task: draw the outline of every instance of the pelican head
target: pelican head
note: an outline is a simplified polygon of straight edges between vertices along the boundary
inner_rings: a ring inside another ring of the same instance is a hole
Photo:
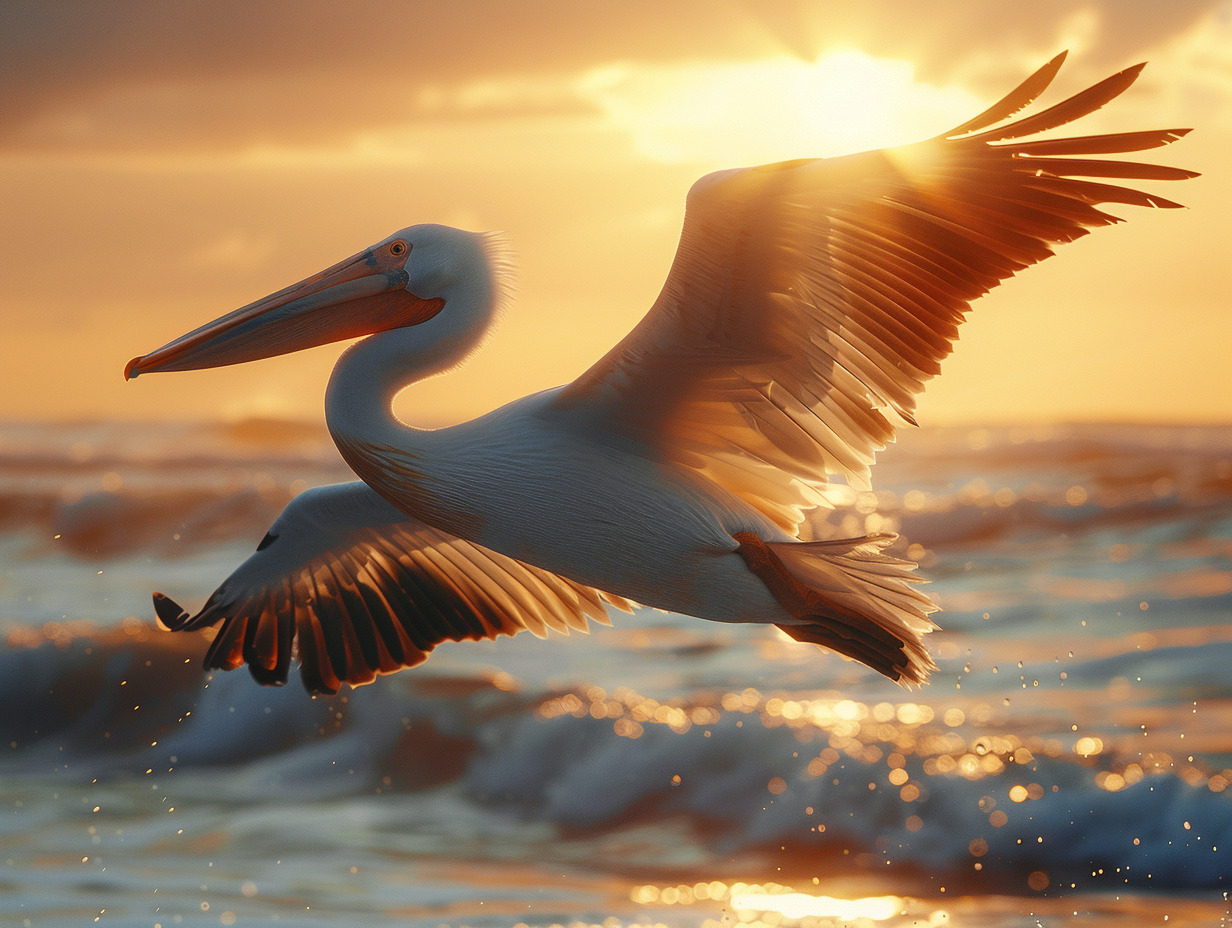
[[[401,230],[365,250],[298,283],[231,312],[127,363],[125,379],[152,372],[194,370],[241,363],[371,334],[418,325],[436,317],[459,289],[476,281],[492,281],[492,273],[474,273],[486,266],[495,272],[490,236],[434,225],[416,225]]]

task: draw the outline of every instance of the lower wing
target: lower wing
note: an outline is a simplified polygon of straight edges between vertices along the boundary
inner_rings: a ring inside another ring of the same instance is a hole
[[[587,631],[587,618],[608,624],[604,602],[628,611],[628,602],[454,537],[404,515],[361,482],[313,488],[297,496],[280,515],[254,553],[223,582],[194,617],[161,593],[154,593],[154,607],[162,623],[175,632],[222,624],[204,660],[206,669],[235,669],[246,662],[255,680],[266,685],[285,685],[292,658],[299,657],[303,683],[310,692],[335,693],[343,682],[358,686],[388,673],[423,662],[434,647],[444,641],[490,639],[527,630],[543,638],[549,628],[567,634],[570,629]]]

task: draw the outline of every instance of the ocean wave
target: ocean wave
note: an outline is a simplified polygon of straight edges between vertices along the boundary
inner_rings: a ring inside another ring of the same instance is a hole
[[[1040,734],[1030,718],[962,719],[910,701],[862,703],[834,691],[764,693],[697,690],[663,701],[621,687],[523,688],[506,674],[409,672],[330,699],[311,699],[299,688],[265,689],[238,673],[201,676],[198,641],[130,622],[111,630],[64,626],[14,633],[0,659],[0,698],[18,710],[0,718],[6,775],[80,782],[157,777],[162,790],[206,782],[213,801],[239,805],[445,790],[476,817],[525,822],[540,841],[545,824],[563,841],[591,841],[635,828],[648,829],[662,865],[670,865],[680,835],[713,857],[796,863],[846,855],[868,870],[919,868],[977,882],[1044,872],[1054,885],[1225,888],[1232,868],[1232,770],[1212,771],[1173,755],[1132,756],[1089,734],[1072,746]]]
[[[715,625],[639,609],[585,642],[515,638],[441,648],[426,665],[329,699],[311,699],[297,686],[261,689],[245,673],[202,675],[203,637],[159,632],[146,620],[155,587],[198,603],[255,544],[286,501],[304,487],[349,478],[323,429],[249,422],[230,426],[144,425],[0,426],[0,622],[9,644],[0,654],[1,768],[16,803],[31,782],[119,803],[157,787],[189,833],[223,830],[216,840],[273,847],[298,842],[321,822],[376,821],[385,845],[526,859],[579,860],[615,871],[779,873],[869,872],[991,893],[1007,887],[1105,889],[1133,887],[1225,889],[1232,867],[1232,686],[1223,670],[1232,656],[1232,429],[1130,428],[920,430],[881,457],[871,492],[834,487],[836,531],[896,531],[946,611],[930,644],[941,665],[927,691],[912,697],[859,668],[760,627]],[[55,821],[76,836],[72,809],[45,798],[22,822]],[[137,802],[124,837],[158,832]]]
[[[1207,429],[1111,426],[1039,430],[1008,429],[934,430],[905,435],[883,454],[875,475],[877,491],[858,493],[839,484],[833,488],[835,534],[897,531],[927,567],[930,553],[1012,544],[1028,551],[1062,535],[1117,535],[1123,545],[1155,542],[1160,526],[1174,526],[1174,535],[1232,537],[1232,428]],[[289,498],[310,486],[351,479],[322,427],[264,420],[229,424],[105,424],[66,426],[0,425],[0,535],[20,540],[26,559],[59,552],[85,560],[119,560],[138,553],[173,558],[214,545],[258,539]]]

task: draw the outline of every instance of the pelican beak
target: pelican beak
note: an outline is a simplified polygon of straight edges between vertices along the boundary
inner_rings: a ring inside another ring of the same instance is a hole
[[[194,370],[236,364],[411,325],[431,319],[444,305],[443,298],[421,299],[407,289],[408,274],[404,267],[412,246],[400,238],[379,244],[300,282],[225,315],[178,338],[151,353],[132,359],[125,368],[125,380],[150,372]]]

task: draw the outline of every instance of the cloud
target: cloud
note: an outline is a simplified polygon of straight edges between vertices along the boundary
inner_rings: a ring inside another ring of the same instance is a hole
[[[1008,416],[1017,408],[987,385],[1021,368],[1020,357],[1055,354],[1052,322],[1072,314],[1071,291],[1052,282],[1098,282],[1080,302],[1085,317],[1117,321],[1118,354],[1162,358],[1175,331],[1150,322],[1161,299],[1143,295],[1142,277],[1168,285],[1167,303],[1189,314],[1205,305],[1200,362],[1167,356],[1167,372],[1205,404],[1194,414],[1227,414],[1216,355],[1231,338],[1212,278],[1226,249],[1225,144],[1209,124],[1232,112],[1228,4],[1040,1],[1031,5],[958,1],[944,6],[888,3],[582,0],[389,4],[379,8],[320,2],[71,3],[66,0],[11,0],[0,4],[0,214],[0,251],[10,269],[0,288],[0,312],[10,323],[0,355],[0,415],[212,415],[223,405],[275,391],[302,416],[319,414],[320,390],[334,353],[330,349],[223,372],[124,385],[123,361],[222,312],[306,275],[411,222],[429,221],[509,231],[522,257],[524,296],[481,362],[414,392],[408,403],[469,413],[570,378],[622,336],[654,299],[672,257],[686,190],[701,168],[824,153],[790,126],[793,95],[822,92],[809,81],[830,82],[817,60],[855,49],[893,69],[915,66],[908,96],[928,126],[918,130],[900,110],[880,115],[898,142],[974,114],[1066,44],[1076,48],[1055,89],[1060,95],[1149,56],[1154,63],[1131,94],[1095,118],[1112,131],[1154,125],[1195,125],[1201,129],[1160,159],[1209,173],[1176,193],[1192,210],[1143,217],[1079,247],[1038,276],[1040,291],[1006,288],[1008,303],[974,314],[1005,326],[1005,348],[969,346],[946,372],[931,406],[968,412],[980,397]],[[1137,385],[1115,380],[1124,406],[1149,393],[1157,404],[1178,402],[1132,368]],[[749,136],[794,135],[791,151],[754,150]],[[767,106],[743,86],[785,75]],[[1090,345],[1073,338],[1060,364],[1082,366]],[[730,111],[731,119],[688,111],[700,101]],[[1028,365],[1014,389],[1030,391]],[[1058,397],[1040,409],[1069,411]]]
[[[9,0],[0,11],[0,150],[35,152],[222,151],[255,146],[339,145],[349,136],[394,126],[505,113],[512,118],[585,113],[585,101],[572,91],[576,76],[616,63],[661,67],[701,62],[739,62],[792,53],[809,61],[826,51],[857,47],[871,55],[915,61],[919,79],[941,85],[962,81],[977,93],[995,92],[1068,42],[1084,45],[1080,68],[1106,71],[1131,62],[1219,6],[1209,0],[1102,0],[1075,5],[1069,0],[1038,0],[1031,4],[957,0],[940,9],[930,4],[817,2],[810,0],[714,3],[710,0],[595,2],[588,0],[456,0],[450,4],[405,3],[362,8],[340,0],[223,0],[186,4],[139,0],[93,3],[82,0]]]
[[[448,4],[398,3],[367,7],[317,0],[253,3],[243,0],[172,4],[157,1],[98,3],[63,0],[13,0],[0,7],[0,35],[6,36],[0,81],[0,120],[10,139],[30,138],[30,126],[55,122],[56,114],[72,114],[116,104],[117,100],[149,101],[156,117],[179,102],[189,115],[204,87],[217,86],[223,101],[235,109],[234,121],[207,109],[201,121],[229,135],[248,136],[254,131],[252,111],[263,110],[267,132],[293,131],[302,124],[366,124],[414,105],[405,88],[458,85],[487,77],[570,72],[613,57],[661,59],[679,55],[682,30],[710,53],[731,54],[744,42],[725,37],[726,20],[702,15],[696,1],[675,9],[643,0],[614,4],[536,0],[516,3],[470,0]]]

